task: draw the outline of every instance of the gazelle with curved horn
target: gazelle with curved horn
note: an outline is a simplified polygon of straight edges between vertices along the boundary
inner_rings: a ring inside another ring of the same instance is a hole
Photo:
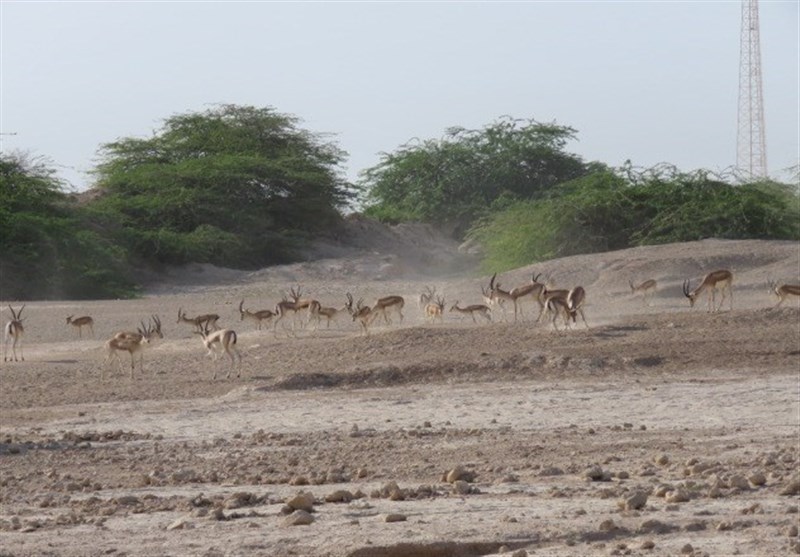
[[[459,302],[458,300],[450,307],[450,312],[457,312],[463,315],[469,315],[472,319],[474,323],[478,323],[475,317],[476,313],[490,322],[492,321],[491,314],[491,310],[488,305],[482,304],[475,304],[467,306],[463,308],[459,307]]]
[[[425,286],[425,291],[420,294],[418,299],[418,303],[420,310],[424,313],[427,305],[434,300],[434,297],[436,293],[436,287]]]
[[[139,363],[140,372],[143,373],[143,350],[148,347],[157,339],[163,338],[160,319],[156,316],[152,316],[153,326],[147,325],[143,322],[136,332],[119,332],[106,342],[105,346],[107,351],[107,355],[104,361],[101,371],[101,380],[104,379],[105,369],[112,359],[116,358],[119,365],[120,371],[122,371],[122,363],[118,354],[120,352],[128,352],[131,357],[131,362],[130,377],[133,378],[135,365],[135,354],[139,354]]]
[[[368,336],[369,334],[369,326],[378,314],[371,308],[373,307],[363,305],[363,298],[359,299],[354,308],[352,295],[347,292],[347,306],[349,311],[352,316],[353,321],[358,321],[362,329],[362,333]]]
[[[177,323],[185,322],[184,323],[192,324],[196,331],[198,331],[205,327],[208,328],[208,327],[216,329],[218,328],[217,323],[220,317],[218,314],[205,314],[192,318],[188,318],[181,308],[179,308]]]
[[[92,336],[94,338],[93,325],[93,318],[89,316],[84,316],[76,318],[72,315],[71,315],[66,318],[66,324],[71,325],[77,329],[79,333],[79,338],[82,338],[82,328],[86,325],[89,329]]]
[[[443,321],[443,316],[444,312],[445,302],[444,298],[436,296],[436,300],[428,303],[425,307],[425,314],[428,319],[433,322],[438,320],[441,324]]]
[[[326,318],[326,328],[330,328],[331,322],[337,320],[342,315],[348,312],[349,305],[347,303],[342,307],[338,308],[334,307],[323,307],[320,302],[313,300],[309,307],[309,324],[312,320],[315,322],[314,329],[318,328],[322,318]]]
[[[540,275],[532,274],[530,283],[525,284],[508,291],[503,290],[499,282],[495,283],[496,277],[496,272],[490,280],[489,288],[490,296],[494,299],[511,301],[514,307],[514,320],[517,321],[517,314],[522,315],[522,309],[518,302],[528,296],[530,296],[539,304],[540,308],[539,318],[541,316],[544,305],[542,294],[545,286],[537,281]]]
[[[643,301],[645,305],[649,306],[649,301],[648,296],[653,294],[657,288],[657,281],[654,279],[648,279],[635,286],[631,280],[629,280],[629,284],[631,289],[632,294],[637,294],[635,293],[641,292],[643,297]]]
[[[240,318],[241,322],[247,319],[255,322],[257,330],[262,330],[262,322],[266,321],[268,322],[277,315],[273,311],[266,309],[253,312],[243,307],[244,299],[242,299],[239,306]]]
[[[4,348],[3,352],[4,358],[4,362],[9,360],[7,353],[9,343],[12,343],[13,360],[17,362],[17,345],[20,349],[20,355],[21,361],[24,361],[24,355],[22,342],[24,335],[24,328],[21,317],[21,314],[24,309],[25,303],[19,310],[15,311],[10,305],[8,306],[12,314],[12,318],[6,324],[4,328]]]
[[[796,284],[783,284],[779,286],[774,281],[770,280],[769,283],[769,291],[773,294],[777,296],[779,300],[775,307],[779,307],[784,302],[787,297],[792,296],[800,297],[800,285]]]
[[[724,269],[708,273],[694,290],[690,290],[690,282],[688,279],[683,282],[683,292],[690,302],[690,307],[693,307],[697,299],[704,291],[708,291],[708,298],[709,312],[715,312],[722,308],[727,290],[730,300],[730,308],[732,312],[733,297],[732,288],[733,274],[728,270]],[[721,291],[721,298],[719,306],[717,308],[715,301],[717,289]]]
[[[227,354],[231,361],[231,365],[225,378],[230,378],[231,372],[235,366],[237,369],[237,377],[241,377],[241,369],[242,357],[237,347],[237,335],[235,331],[231,329],[220,329],[212,331],[205,327],[196,333],[201,335],[203,344],[208,351],[207,355],[212,356],[212,360],[216,361],[219,353],[223,352]],[[212,379],[216,379],[217,375],[217,368],[215,365]],[[238,359],[238,366],[236,365]]]
[[[552,324],[555,330],[559,330],[556,324],[558,317],[562,316],[564,323],[564,330],[569,329],[569,323],[571,318],[574,319],[574,315],[570,307],[566,297],[556,295],[545,298],[545,313],[552,316]]]

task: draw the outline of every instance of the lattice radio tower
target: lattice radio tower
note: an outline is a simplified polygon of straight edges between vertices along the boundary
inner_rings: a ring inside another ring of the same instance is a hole
[[[739,84],[737,151],[737,169],[748,179],[767,177],[766,140],[763,98],[758,8],[758,0],[742,0]]]

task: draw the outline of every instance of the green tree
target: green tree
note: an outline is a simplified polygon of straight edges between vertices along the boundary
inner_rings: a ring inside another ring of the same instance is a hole
[[[97,168],[98,188],[103,194],[91,208],[97,217],[103,219],[138,258],[151,263],[205,262],[250,268],[291,259],[292,244],[339,222],[341,209],[355,197],[356,189],[345,181],[339,169],[345,153],[319,136],[298,128],[298,119],[267,108],[225,105],[200,113],[189,113],[171,117],[153,137],[145,139],[127,138],[104,145],[101,150],[102,162]]]
[[[55,177],[55,172],[46,161],[21,154],[2,154],[0,158],[0,299],[118,297],[129,296],[133,291],[131,282],[126,279],[125,252],[97,231],[91,229],[80,210],[63,191],[61,182]]]
[[[589,170],[579,157],[563,151],[567,142],[576,137],[573,128],[505,117],[480,130],[450,128],[442,139],[411,143],[403,146],[394,153],[383,153],[380,164],[364,171],[361,184],[367,192],[365,213],[382,220],[395,221],[417,220],[450,227],[460,237],[478,217],[486,215],[490,208],[502,207],[519,200],[539,198],[557,184],[585,174]]]

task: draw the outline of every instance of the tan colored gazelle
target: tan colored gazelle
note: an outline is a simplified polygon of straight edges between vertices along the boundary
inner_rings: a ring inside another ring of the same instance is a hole
[[[235,366],[237,369],[237,377],[241,377],[241,369],[242,357],[237,347],[237,335],[235,331],[231,329],[218,329],[211,332],[206,326],[196,333],[201,335],[203,344],[208,351],[207,355],[212,356],[212,360],[216,361],[219,353],[224,352],[228,355],[231,361],[231,365],[225,378],[230,378],[231,372]],[[212,379],[216,379],[217,375],[217,368],[215,365]],[[238,359],[238,367],[236,364]]]
[[[369,336],[369,331],[368,327],[377,316],[379,314],[373,311],[372,307],[363,305],[363,298],[359,299],[355,305],[351,294],[347,292],[346,296],[348,301],[347,306],[354,322],[358,321],[362,329],[362,334]]]
[[[495,282],[497,273],[490,278],[489,289],[491,298],[499,300],[510,301],[514,307],[514,320],[517,321],[517,314],[522,315],[522,309],[518,302],[528,296],[530,296],[540,305],[540,317],[544,304],[542,294],[545,286],[537,281],[540,275],[532,274],[530,283],[525,284],[515,288],[510,291],[502,290],[500,282]]]
[[[205,327],[215,328],[214,329],[218,328],[217,323],[220,317],[218,314],[206,314],[191,318],[187,317],[180,307],[179,309],[177,323],[187,323],[193,325],[193,326],[197,332]]]
[[[657,288],[657,281],[654,279],[648,279],[635,286],[632,281],[629,280],[629,284],[631,289],[632,294],[637,294],[635,293],[641,292],[643,296],[643,300],[644,304],[649,306],[649,301],[648,296],[655,292]]]
[[[418,304],[420,309],[424,314],[425,308],[429,303],[433,301],[436,294],[436,288],[434,287],[426,286],[425,288],[426,290],[420,294],[418,300]]]
[[[492,322],[491,313],[491,309],[486,304],[475,304],[467,306],[463,308],[459,307],[459,302],[458,300],[450,307],[450,312],[457,312],[471,317],[474,323],[478,323],[475,317],[476,313],[488,321]]]
[[[330,328],[331,321],[336,321],[340,316],[348,312],[348,304],[346,304],[340,308],[322,306],[320,302],[314,300],[309,306],[309,323],[314,320],[315,324],[314,329],[317,329],[322,318],[326,318],[326,328]]]
[[[79,338],[82,338],[82,328],[86,325],[89,329],[92,336],[94,338],[93,325],[94,322],[92,317],[88,316],[84,316],[76,318],[72,315],[71,315],[66,318],[66,324],[71,325],[77,329],[79,333]]]
[[[278,316],[273,325],[273,330],[277,330],[277,324],[290,314],[293,316],[292,329],[294,329],[294,319],[296,319],[298,312],[308,310],[315,300],[307,298],[302,298],[302,289],[299,287],[297,288],[291,287],[289,296],[284,295],[283,300],[276,305],[275,312]],[[305,327],[305,323],[301,323],[301,327]]]
[[[551,290],[546,287],[542,290],[541,297],[544,306],[536,321],[538,323],[545,313],[549,313],[554,307],[557,309],[561,306],[555,306],[552,304],[548,308],[547,303],[547,299],[558,299],[563,300],[566,304],[570,291],[571,290],[563,289],[553,289]]]
[[[569,326],[570,319],[574,317],[566,297],[558,296],[550,296],[545,299],[545,313],[552,316],[552,324],[555,330],[559,330],[556,324],[558,317],[562,316],[564,323],[565,331]]]
[[[253,312],[243,307],[244,299],[242,299],[239,306],[240,318],[241,322],[247,319],[255,322],[257,330],[262,330],[262,322],[266,321],[268,322],[277,315],[274,312],[268,309],[260,310]]]
[[[779,300],[775,307],[779,307],[789,296],[793,296],[800,297],[800,284],[783,284],[779,286],[774,281],[770,280],[769,283],[769,292],[777,296]]]
[[[4,358],[4,362],[11,360],[7,356],[8,344],[12,343],[13,360],[17,362],[17,345],[20,349],[20,355],[21,361],[24,361],[24,355],[22,343],[25,332],[21,317],[25,304],[16,312],[10,305],[8,306],[12,314],[12,318],[6,324],[4,328],[4,347],[3,352]]]
[[[437,296],[435,301],[430,301],[425,307],[425,314],[428,319],[433,322],[438,320],[441,324],[443,321],[443,317],[445,304],[445,300],[441,297]]]
[[[585,289],[581,286],[577,286],[570,290],[567,297],[567,303],[570,315],[574,323],[577,323],[576,317],[579,313],[587,329],[590,328],[584,316],[583,308],[586,298],[586,294]]]
[[[143,350],[148,347],[157,339],[163,338],[160,319],[156,316],[151,316],[152,326],[143,322],[136,332],[131,332],[125,331],[116,333],[112,338],[107,341],[105,345],[107,352],[101,371],[101,380],[104,379],[106,365],[110,363],[113,358],[117,359],[119,366],[121,372],[122,370],[122,363],[117,352],[128,352],[131,357],[131,362],[130,377],[133,378],[135,365],[135,354],[139,353],[140,372],[143,373]]]
[[[383,297],[378,299],[372,307],[372,312],[374,313],[383,315],[384,320],[386,324],[392,324],[392,322],[388,315],[389,313],[394,312],[398,314],[400,319],[400,323],[402,323],[404,318],[402,311],[405,301],[402,296],[394,295]]]
[[[708,298],[709,312],[717,312],[723,305],[727,290],[730,300],[730,308],[732,312],[733,297],[732,288],[733,275],[731,271],[724,269],[708,273],[694,290],[690,290],[690,282],[688,279],[684,281],[683,288],[683,292],[690,302],[690,307],[693,307],[697,299],[703,291],[708,291]],[[715,301],[717,289],[721,290],[721,298],[719,306],[717,308]]]

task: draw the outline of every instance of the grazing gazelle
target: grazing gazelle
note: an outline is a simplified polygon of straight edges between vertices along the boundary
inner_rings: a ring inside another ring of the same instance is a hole
[[[240,303],[239,310],[242,321],[248,319],[256,322],[257,330],[262,330],[262,321],[266,321],[268,322],[277,315],[274,312],[268,309],[251,312],[250,310],[243,308],[244,298]]]
[[[636,294],[637,292],[641,292],[643,296],[643,300],[644,304],[649,306],[649,301],[648,296],[655,292],[657,288],[657,281],[654,279],[649,279],[636,285],[631,281],[629,279],[629,283],[631,290],[632,294]]]
[[[76,318],[72,315],[71,315],[66,318],[66,324],[71,325],[77,329],[79,333],[79,338],[82,338],[82,328],[86,325],[89,329],[92,336],[94,338],[93,325],[93,318],[89,316],[84,316]]]
[[[377,315],[379,313],[383,315],[386,324],[391,324],[392,322],[389,318],[388,313],[395,312],[399,315],[400,323],[402,323],[404,318],[402,311],[405,301],[402,296],[392,295],[378,299],[372,307],[371,311]]]
[[[192,318],[188,318],[181,308],[179,308],[177,324],[183,322],[193,325],[197,332],[205,327],[210,327],[216,329],[218,328],[217,323],[220,317],[218,314],[205,314]]]
[[[796,296],[800,297],[800,285],[796,284],[783,284],[779,286],[774,281],[770,280],[769,283],[769,291],[778,297],[779,301],[775,307],[779,307],[785,300],[788,296]]]
[[[12,348],[13,356],[13,360],[18,362],[16,351],[18,344],[20,349],[20,356],[22,361],[24,361],[24,355],[22,346],[22,342],[24,334],[24,327],[20,316],[26,304],[23,304],[19,311],[15,311],[10,305],[8,306],[12,314],[12,319],[6,323],[4,330],[4,362],[9,360],[7,354],[8,344],[13,341]]]
[[[318,329],[321,318],[326,318],[326,328],[330,328],[331,321],[336,321],[338,317],[348,312],[348,304],[345,304],[342,308],[328,307],[323,307],[320,302],[314,300],[309,306],[309,323],[314,320],[315,324],[314,329]]]
[[[466,315],[470,315],[474,323],[478,323],[474,315],[477,314],[483,317],[488,321],[492,321],[491,314],[491,310],[487,305],[481,304],[476,304],[470,305],[464,308],[459,307],[459,302],[458,300],[450,307],[450,312],[457,312]]]
[[[153,341],[163,338],[160,319],[155,315],[151,317],[153,326],[142,324],[137,330],[139,332],[119,332],[106,342],[107,355],[104,361],[101,372],[101,380],[104,379],[105,369],[112,359],[116,358],[119,365],[120,371],[122,371],[122,363],[117,352],[128,352],[131,357],[131,364],[130,377],[133,378],[135,365],[135,358],[134,354],[139,353],[140,371],[143,374],[143,353],[144,349],[150,346]]]
[[[715,312],[722,308],[727,290],[730,298],[730,308],[732,312],[733,297],[732,288],[733,274],[728,270],[718,270],[707,274],[702,280],[698,287],[690,291],[690,282],[688,279],[684,281],[683,288],[683,292],[690,302],[690,307],[693,307],[697,299],[703,291],[708,291],[708,298],[709,312]],[[715,300],[717,288],[721,291],[721,298],[719,306],[716,306]]]
[[[224,352],[231,358],[231,364],[226,377],[230,379],[231,371],[234,367],[237,367],[237,377],[241,377],[241,367],[242,357],[237,347],[237,335],[235,331],[230,329],[219,329],[211,332],[207,327],[205,327],[196,333],[202,336],[202,342],[208,351],[207,355],[212,356],[213,361],[217,361],[218,352]],[[217,373],[216,365],[214,371],[212,379],[216,379]],[[239,365],[236,366],[237,360]]]
[[[589,327],[584,315],[583,308],[586,297],[586,293],[584,287],[578,286],[569,291],[567,298],[567,303],[570,315],[574,323],[577,323],[576,318],[579,313],[588,330]]]
[[[556,295],[545,298],[545,312],[548,314],[552,314],[552,323],[555,330],[559,330],[556,324],[559,314],[563,317],[565,329],[569,328],[570,317],[574,319],[574,314],[570,308],[569,304],[566,297]]]

